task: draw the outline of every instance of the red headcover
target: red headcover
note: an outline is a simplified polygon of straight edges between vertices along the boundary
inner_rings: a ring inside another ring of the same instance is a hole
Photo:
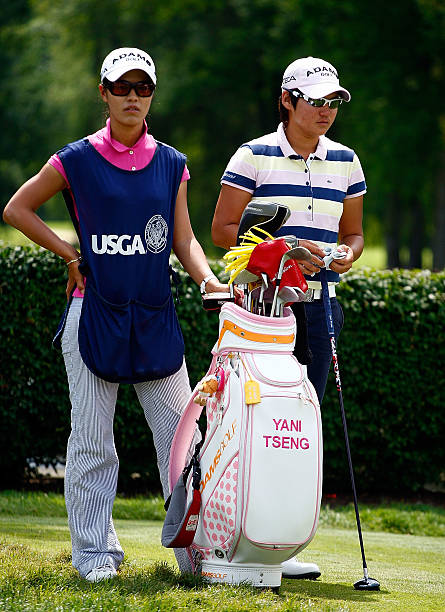
[[[252,251],[247,268],[248,271],[260,277],[262,273],[266,273],[272,286],[275,286],[276,278],[282,257],[290,248],[283,237],[278,239],[270,240],[258,244]],[[305,279],[300,269],[296,260],[290,259],[284,265],[281,283],[281,286],[298,287],[305,293],[308,287]]]
[[[290,248],[282,237],[281,239],[269,240],[260,243],[253,249],[246,269],[253,274],[261,277],[261,273],[266,273],[269,279],[271,280],[276,277],[281,260],[284,253],[290,250]]]

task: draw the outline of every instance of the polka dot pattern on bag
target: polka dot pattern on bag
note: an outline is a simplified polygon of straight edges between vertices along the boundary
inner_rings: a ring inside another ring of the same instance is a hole
[[[205,508],[204,513],[203,525],[210,542],[224,550],[228,550],[232,542],[235,528],[238,470],[238,456],[235,456],[224,472]]]

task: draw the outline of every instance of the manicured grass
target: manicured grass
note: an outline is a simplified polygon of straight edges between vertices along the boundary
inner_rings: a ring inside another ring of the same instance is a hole
[[[417,503],[383,502],[379,504],[360,504],[360,516],[363,530],[438,537],[445,536],[445,508],[441,507]],[[67,517],[63,495],[54,493],[34,492],[2,491],[0,495],[0,516]],[[118,495],[114,504],[113,515],[115,519],[163,521],[165,514],[161,497],[138,497],[126,498]],[[352,503],[339,506],[323,504],[321,509],[320,526],[344,529],[356,529],[355,515]]]
[[[79,578],[71,566],[69,534],[64,513],[62,495],[6,492],[0,495],[0,609],[6,611],[50,611],[112,610],[117,612],[135,610],[228,610],[361,611],[376,610],[438,612],[444,610],[445,586],[443,571],[445,560],[444,538],[388,532],[394,529],[399,532],[402,526],[416,533],[434,530],[434,523],[443,535],[444,509],[429,506],[394,504],[386,506],[361,506],[365,544],[370,575],[381,582],[381,592],[357,592],[351,585],[363,575],[356,529],[350,525],[351,507],[323,508],[321,522],[316,537],[300,558],[317,562],[322,570],[322,577],[315,582],[283,580],[279,595],[245,586],[234,587],[204,584],[200,579],[190,576],[182,577],[176,572],[173,553],[160,545],[161,521],[129,519],[115,519],[116,528],[127,555],[116,580],[94,586]],[[123,511],[127,517],[158,513],[160,500],[129,499],[117,498],[115,517]],[[372,531],[380,525],[385,531]],[[403,518],[398,521],[395,517],[398,513]]]
[[[63,495],[56,493],[35,492],[3,491],[0,495],[0,516],[7,516],[62,517],[67,516]],[[163,521],[165,516],[164,503],[160,496],[126,498],[118,495],[113,506],[113,516],[118,519],[153,520]]]

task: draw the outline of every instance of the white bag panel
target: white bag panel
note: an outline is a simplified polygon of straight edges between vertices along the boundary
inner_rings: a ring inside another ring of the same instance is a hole
[[[246,481],[248,486],[245,496],[245,505],[242,525],[245,536],[251,541],[260,545],[298,545],[311,538],[316,527],[321,493],[322,467],[322,440],[321,421],[318,407],[308,400],[290,398],[263,397],[261,403],[250,408],[250,421],[248,439],[251,447],[250,460],[245,466]]]
[[[282,387],[298,386],[302,383],[303,377],[303,372],[302,367],[296,359],[292,355],[280,354],[257,354],[252,353],[247,360],[251,370],[251,373],[256,380],[270,385]]]

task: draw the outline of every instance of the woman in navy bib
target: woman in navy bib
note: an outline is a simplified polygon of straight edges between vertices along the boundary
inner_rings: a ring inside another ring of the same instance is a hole
[[[171,442],[186,399],[190,391],[184,359],[184,345],[171,294],[169,258],[172,248],[187,273],[208,292],[225,290],[211,271],[201,247],[194,236],[190,223],[187,204],[187,181],[189,177],[184,154],[148,135],[145,119],[150,107],[156,85],[155,65],[146,52],[133,48],[119,48],[107,55],[101,69],[100,95],[109,108],[109,118],[105,127],[94,134],[65,146],[32,178],[19,189],[5,208],[4,219],[38,244],[64,258],[68,268],[68,304],[55,339],[55,346],[61,346],[67,372],[72,410],[72,430],[68,443],[65,482],[65,496],[72,542],[73,564],[87,581],[94,582],[114,577],[124,555],[113,525],[112,510],[117,485],[118,461],[113,439],[113,417],[119,383],[133,383],[153,436],[164,495],[168,496],[168,465]],[[81,254],[67,242],[59,238],[36,214],[37,208],[59,191],[63,192],[79,241]],[[188,571],[190,567],[184,548],[175,551],[180,570]]]

